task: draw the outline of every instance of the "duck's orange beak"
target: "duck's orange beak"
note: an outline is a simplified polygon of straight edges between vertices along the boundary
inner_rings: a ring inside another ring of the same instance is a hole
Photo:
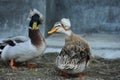
[[[57,31],[55,30],[57,29],[53,28],[48,32],[48,34],[52,34],[53,33]]]

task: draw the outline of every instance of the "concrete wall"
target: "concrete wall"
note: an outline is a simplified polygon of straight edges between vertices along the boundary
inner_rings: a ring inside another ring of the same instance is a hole
[[[72,30],[77,33],[81,33],[98,32],[120,32],[120,0],[56,0],[56,2],[57,20],[58,20],[64,17],[70,18],[72,25]]]
[[[120,32],[120,1],[118,0],[0,0],[0,37],[8,37],[18,35],[27,35],[28,24],[27,17],[30,9],[32,8],[36,8],[42,12],[45,18],[44,23],[40,28],[41,31],[44,36],[48,36],[47,33],[52,27],[54,23],[64,17],[69,18],[70,18],[72,25],[71,29],[76,33],[81,33],[106,32]]]
[[[56,12],[55,14],[56,10],[56,8],[55,1],[57,0],[47,0],[46,3],[46,21],[45,26],[46,24],[45,33],[45,37],[49,36],[48,35],[47,32],[51,29],[55,21],[56,17]]]
[[[41,11],[45,17],[46,11],[46,0],[0,0],[0,35],[1,39],[3,37],[7,37],[19,35],[27,35],[27,30],[29,26],[28,25],[29,21],[27,21],[27,17],[30,9],[35,8]],[[40,29],[43,34],[44,34],[45,24],[41,26],[40,25]]]

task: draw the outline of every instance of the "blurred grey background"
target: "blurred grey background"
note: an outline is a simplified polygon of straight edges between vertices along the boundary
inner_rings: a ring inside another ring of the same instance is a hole
[[[36,8],[42,12],[45,18],[44,23],[40,29],[44,36],[47,37],[47,31],[52,27],[54,23],[64,17],[69,18],[71,21],[72,26],[71,29],[76,33],[104,33],[115,33],[120,32],[120,0],[0,0],[0,36],[2,37],[6,37],[18,35],[26,35],[27,33],[28,24],[27,17],[30,9],[35,8]]]

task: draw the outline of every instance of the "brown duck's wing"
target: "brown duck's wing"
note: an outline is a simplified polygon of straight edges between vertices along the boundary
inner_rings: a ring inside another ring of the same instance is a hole
[[[85,46],[82,45],[81,47],[80,44],[70,43],[71,44],[66,44],[62,49],[62,50],[60,54],[60,56],[64,56],[67,55],[68,56],[70,60],[74,60],[72,59],[76,60],[76,64],[78,64],[84,61],[86,61],[86,65],[87,64],[90,58],[90,50],[89,46],[83,45]]]

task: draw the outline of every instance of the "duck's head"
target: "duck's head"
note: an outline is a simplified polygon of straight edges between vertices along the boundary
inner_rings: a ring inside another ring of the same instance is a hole
[[[55,23],[53,27],[48,33],[49,34],[51,34],[55,32],[63,33],[67,35],[70,35],[71,34],[71,30],[70,29],[71,25],[70,20],[66,18],[62,18],[60,21]]]
[[[30,12],[28,18],[30,21],[29,26],[33,29],[38,29],[38,25],[43,23],[43,15],[36,9],[32,9],[34,10],[30,10]]]

